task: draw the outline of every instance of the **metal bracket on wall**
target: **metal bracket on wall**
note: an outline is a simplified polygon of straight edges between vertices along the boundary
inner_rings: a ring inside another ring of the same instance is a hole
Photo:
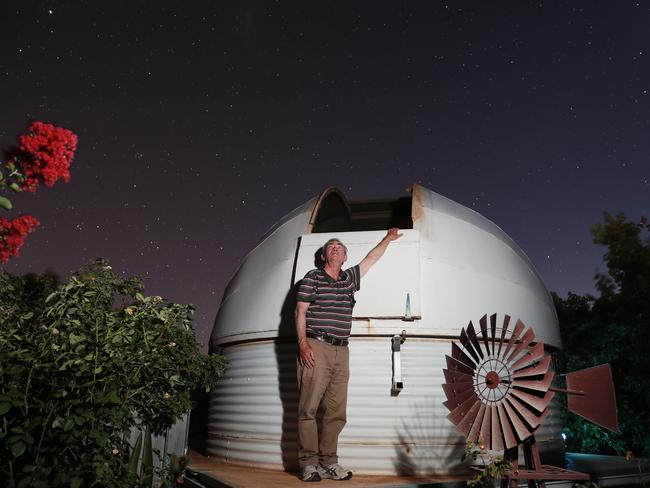
[[[414,321],[414,318],[411,313],[410,297],[410,293],[407,293],[406,298],[405,312],[403,317],[402,320],[407,321]],[[405,333],[404,331],[403,334]]]
[[[392,363],[392,370],[393,374],[392,377],[391,396],[397,396],[403,388],[401,369],[401,360],[400,356],[401,346],[406,339],[406,332],[404,329],[400,335],[394,335],[391,339]]]

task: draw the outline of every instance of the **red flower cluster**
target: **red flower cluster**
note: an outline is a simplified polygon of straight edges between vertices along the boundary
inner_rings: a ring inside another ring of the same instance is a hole
[[[10,257],[19,255],[19,251],[23,244],[28,233],[33,231],[39,224],[37,219],[29,215],[25,215],[17,218],[10,221],[0,216],[0,262],[4,263],[8,261]]]
[[[20,136],[20,149],[27,157],[22,163],[22,172],[25,179],[21,188],[32,192],[36,190],[41,177],[46,187],[52,187],[60,177],[67,183],[70,178],[69,166],[72,161],[77,144],[77,136],[69,130],[49,124],[36,121],[29,128],[29,134]]]

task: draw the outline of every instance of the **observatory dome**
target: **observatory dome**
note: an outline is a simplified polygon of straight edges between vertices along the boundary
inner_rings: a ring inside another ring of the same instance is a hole
[[[458,469],[465,440],[446,417],[443,370],[453,340],[458,339],[461,328],[487,314],[509,315],[535,328],[535,334],[552,354],[562,347],[554,304],[534,266],[521,250],[497,225],[475,212],[416,183],[408,197],[350,203],[338,189],[330,188],[275,223],[248,255],[226,288],[211,336],[211,348],[227,355],[231,367],[211,395],[207,453],[235,463],[283,469],[297,468],[297,420],[296,346],[293,316],[296,283],[313,267],[320,247],[330,238],[337,237],[348,246],[348,265],[356,265],[383,236],[388,227],[399,227],[404,236],[390,245],[383,258],[364,276],[354,309],[350,346],[350,377],[348,401],[348,422],[338,442],[341,461],[359,473],[413,474],[450,473]],[[535,437],[542,453],[561,454],[559,406],[553,403],[549,415]],[[395,355],[390,345],[395,334],[406,338],[400,352],[401,389],[395,390]]]

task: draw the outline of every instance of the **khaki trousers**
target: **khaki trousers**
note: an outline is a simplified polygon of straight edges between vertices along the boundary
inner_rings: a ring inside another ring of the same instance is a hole
[[[338,437],[346,422],[347,390],[349,375],[349,349],[345,346],[336,346],[310,338],[307,339],[315,355],[315,364],[313,368],[302,367],[298,362],[298,382],[299,390],[298,423],[299,459],[300,468],[310,465],[338,463],[337,449]],[[316,413],[322,403],[323,411],[320,438],[316,419]]]

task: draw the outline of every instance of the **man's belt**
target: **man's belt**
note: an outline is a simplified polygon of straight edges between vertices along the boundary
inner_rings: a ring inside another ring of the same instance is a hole
[[[348,346],[348,339],[344,339],[338,338],[323,332],[312,332],[308,331],[306,334],[308,337],[337,346]]]

